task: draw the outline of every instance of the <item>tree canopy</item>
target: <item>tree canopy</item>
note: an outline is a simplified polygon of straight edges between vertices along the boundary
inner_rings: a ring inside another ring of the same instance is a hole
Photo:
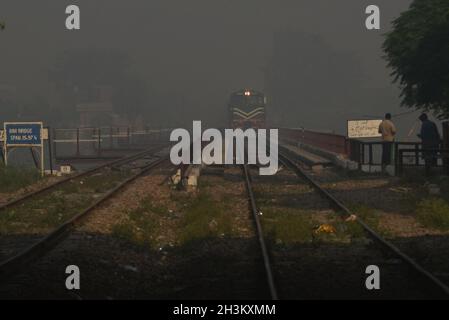
[[[383,48],[386,53],[385,57],[393,71],[394,81],[400,84],[402,91],[402,105],[425,111],[431,111],[441,118],[449,118],[449,0],[414,0],[409,9],[401,14],[393,23],[393,30],[387,33]]]

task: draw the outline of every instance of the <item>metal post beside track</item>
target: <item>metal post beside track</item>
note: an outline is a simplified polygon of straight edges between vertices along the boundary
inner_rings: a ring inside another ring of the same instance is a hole
[[[449,121],[445,121],[444,123],[443,121],[443,149],[449,150]],[[448,152],[444,152],[443,155],[443,163],[445,170],[446,175],[449,175],[449,154]]]
[[[79,157],[80,155],[80,130],[78,127],[76,133],[76,140],[77,138],[76,145],[77,145],[76,156]]]

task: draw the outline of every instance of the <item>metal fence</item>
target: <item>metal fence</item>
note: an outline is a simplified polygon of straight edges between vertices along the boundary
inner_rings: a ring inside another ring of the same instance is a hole
[[[449,175],[449,166],[447,165],[449,157],[449,149],[418,149],[405,149],[399,150],[396,163],[396,171],[397,175],[402,175],[405,167],[411,167],[424,166],[426,170],[426,173],[429,173],[432,167],[443,167],[445,172],[445,173]],[[414,163],[407,163],[405,160],[409,158],[414,159]],[[433,158],[434,163],[431,163]]]
[[[136,130],[129,127],[112,127],[90,128],[74,128],[72,129],[58,128],[52,130],[54,155],[56,160],[77,159],[95,159],[114,158],[119,156],[117,152],[121,152],[131,150],[138,150],[143,148],[149,144],[169,140],[170,129],[154,129],[146,128],[142,130]]]

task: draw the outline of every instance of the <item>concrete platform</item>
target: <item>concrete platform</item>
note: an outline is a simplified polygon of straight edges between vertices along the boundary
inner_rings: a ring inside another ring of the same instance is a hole
[[[303,162],[309,166],[314,167],[320,166],[322,167],[331,166],[333,165],[332,161],[328,159],[318,155],[299,147],[292,145],[284,145],[283,147],[290,152],[290,153],[298,158]]]
[[[360,169],[357,163],[348,159],[345,155],[333,152],[326,150],[313,146],[306,144],[301,144],[297,142],[290,139],[283,139],[283,146],[288,145],[293,146],[298,145],[300,149],[308,152],[320,157],[327,159],[333,163],[333,165],[343,168],[350,171],[356,171]]]

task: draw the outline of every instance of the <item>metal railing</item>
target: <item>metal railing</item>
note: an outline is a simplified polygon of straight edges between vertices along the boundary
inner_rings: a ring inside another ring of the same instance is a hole
[[[444,167],[447,174],[449,174],[449,163],[448,150],[443,148],[441,144],[439,148],[431,150],[422,148],[422,143],[416,142],[392,142],[392,158],[390,163],[395,166],[395,171],[397,175],[402,174],[404,167],[426,167],[426,171],[429,172],[429,166],[424,157],[425,154],[433,152],[436,153],[436,162],[432,167]],[[382,166],[382,152],[383,142],[379,141],[369,141],[351,140],[351,151],[350,159],[358,163],[360,168],[365,165],[370,166]]]
[[[411,167],[424,166],[428,175],[432,167],[443,167],[446,174],[449,175],[449,167],[448,163],[449,157],[449,149],[418,149],[405,149],[399,150],[397,159],[396,164],[396,171],[397,175],[402,175],[405,167]],[[411,157],[413,159],[414,159],[413,163],[408,163],[404,160]]]
[[[357,162],[359,166],[363,165],[378,166],[382,165],[382,150],[384,143],[381,141],[373,141],[351,140],[351,147],[350,160]],[[421,143],[417,142],[392,142],[392,155],[391,164],[395,163],[398,153],[402,149],[409,149],[420,150],[422,145]],[[416,165],[419,165],[419,156],[416,156],[414,161]]]

